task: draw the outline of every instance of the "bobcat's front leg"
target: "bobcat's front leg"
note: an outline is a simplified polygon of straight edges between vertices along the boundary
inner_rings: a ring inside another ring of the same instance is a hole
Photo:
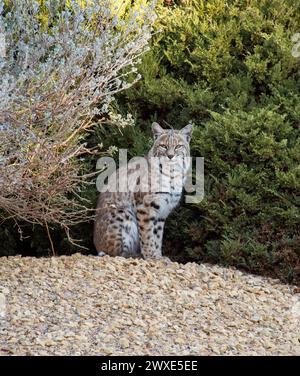
[[[137,216],[139,228],[139,235],[140,241],[141,253],[144,258],[153,258],[158,259],[162,258],[162,247],[163,231],[165,220],[159,217],[159,212],[154,208],[155,204],[153,206],[143,207],[137,209]]]

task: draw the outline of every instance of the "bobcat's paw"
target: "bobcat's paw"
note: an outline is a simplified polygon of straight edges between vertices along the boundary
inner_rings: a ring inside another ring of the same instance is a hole
[[[163,256],[159,259],[162,260],[166,263],[171,263],[172,261],[169,257],[165,256]]]
[[[153,256],[151,257],[147,257],[144,259],[149,260],[158,261],[162,261],[167,264],[173,262],[166,256]]]
[[[98,256],[101,257],[108,255],[107,254],[107,253],[100,251],[99,253],[98,251]]]

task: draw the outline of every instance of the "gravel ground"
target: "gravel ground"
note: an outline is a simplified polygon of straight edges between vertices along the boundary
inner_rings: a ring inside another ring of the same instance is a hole
[[[0,354],[5,355],[191,355],[279,355],[300,355],[300,295],[293,286],[283,285],[279,281],[251,275],[235,270],[204,264],[189,263],[184,265],[172,262],[86,256],[77,254],[69,257],[41,258],[0,257]]]

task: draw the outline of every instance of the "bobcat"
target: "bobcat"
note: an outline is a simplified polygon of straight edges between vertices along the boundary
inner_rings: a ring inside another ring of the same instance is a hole
[[[97,205],[97,212],[94,225],[94,243],[99,256],[107,254],[113,256],[153,258],[157,259],[162,258],[162,242],[165,220],[174,208],[179,204],[187,172],[190,166],[190,149],[189,145],[193,125],[189,124],[180,130],[164,129],[157,123],[153,123],[152,128],[154,143],[145,159],[152,176],[151,180],[145,172],[142,177],[144,182],[149,183],[150,187],[145,191],[137,189],[141,183],[141,177],[136,177],[136,167],[127,166],[128,184],[132,187],[126,192],[103,192],[99,194]],[[122,170],[120,176],[124,176]]]

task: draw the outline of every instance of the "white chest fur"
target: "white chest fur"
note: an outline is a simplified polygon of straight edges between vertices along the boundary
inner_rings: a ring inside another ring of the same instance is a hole
[[[152,197],[157,205],[158,211],[158,215],[162,218],[166,219],[173,209],[179,204],[185,181],[190,162],[189,158],[180,158],[174,163],[173,161],[172,163],[167,160],[160,161],[156,167],[155,165],[155,170],[154,181],[157,186],[152,185],[151,189],[154,194]]]

